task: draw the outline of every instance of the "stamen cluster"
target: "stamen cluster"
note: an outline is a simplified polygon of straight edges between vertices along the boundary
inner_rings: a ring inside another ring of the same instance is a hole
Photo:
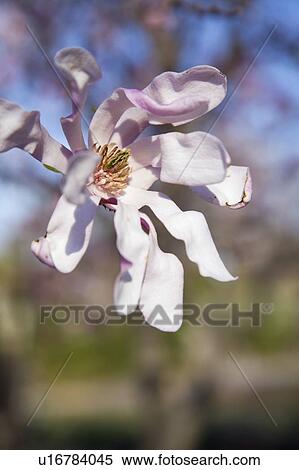
[[[118,194],[127,187],[131,171],[128,161],[131,154],[130,148],[121,149],[114,143],[102,145],[98,144],[94,144],[94,149],[101,159],[95,169],[93,176],[93,183],[99,188],[111,194],[116,195]]]

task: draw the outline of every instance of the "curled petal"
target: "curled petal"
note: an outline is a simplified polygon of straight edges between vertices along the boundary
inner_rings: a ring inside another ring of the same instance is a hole
[[[140,295],[146,264],[149,247],[149,236],[141,229],[140,212],[133,206],[125,204],[120,202],[117,206],[116,212],[114,217],[114,221],[117,238],[116,242],[118,250],[121,256],[121,271],[116,280],[114,290],[114,300],[120,312],[125,313],[130,313],[135,310],[139,302]]]
[[[209,134],[202,132],[194,132],[186,134],[175,132],[171,132],[162,135],[147,137],[140,139],[131,146],[133,164],[133,168],[136,169],[143,165],[151,165],[155,167],[161,167],[160,179],[164,182],[192,186],[211,184],[220,182],[225,178],[227,162],[230,158],[224,146],[220,140]]]
[[[16,104],[0,98],[0,152],[4,152],[14,148],[19,148],[27,152],[46,166],[63,173],[65,172],[68,164],[68,159],[72,153],[52,138],[40,122],[40,115],[38,111],[34,111],[28,112]]]
[[[183,295],[184,273],[182,264],[177,257],[173,254],[162,251],[158,244],[156,231],[150,219],[143,213],[142,218],[146,221],[149,227],[149,249],[145,272],[140,297],[140,308],[147,322],[152,326],[166,332],[174,332],[178,330],[182,323],[183,313],[182,309],[183,301]]]
[[[100,79],[102,75],[100,69],[91,53],[80,47],[75,47],[73,48],[64,48],[57,52],[54,59],[55,63],[67,81],[71,84],[74,97],[74,102],[78,107],[82,107],[82,98],[84,98],[84,91],[86,90],[86,86]]]
[[[45,237],[41,237],[33,241],[31,245],[31,250],[40,261],[50,267],[55,267],[50,251],[48,240],[46,236]]]
[[[207,223],[203,214],[195,211],[181,211],[176,204],[165,195],[157,192],[128,187],[124,195],[119,197],[122,201],[140,208],[147,205],[161,221],[169,232],[176,238],[184,241],[189,259],[197,264],[201,275],[206,277],[210,277],[223,282],[231,281],[237,279],[228,272],[219,255],[213,240]]]
[[[33,253],[43,262],[54,267],[59,271],[63,273],[68,273],[74,270],[84,254],[88,246],[92,230],[93,222],[97,207],[97,201],[93,199],[89,198],[81,205],[76,205],[69,203],[63,195],[59,200],[57,205],[48,224],[46,236],[38,242],[33,242],[32,247]]]
[[[252,195],[252,184],[250,171],[247,167],[235,166],[228,167],[226,178],[220,183],[196,187],[192,189],[209,202],[222,206],[228,207],[232,209],[238,209],[244,207],[250,202]]]
[[[224,98],[226,94],[226,77],[216,68],[209,66],[197,66],[180,73],[174,72],[165,72],[155,78],[147,87],[142,90],[132,89],[124,89],[127,97],[134,105],[146,111],[149,116],[149,122],[152,124],[171,123],[175,125],[179,125],[193,120],[206,113],[218,105]]]
[[[54,60],[57,67],[65,79],[69,90],[72,103],[73,111],[71,115],[61,119],[61,124],[72,151],[77,151],[85,148],[81,127],[81,115],[80,113],[84,106],[86,99],[88,86],[101,78],[101,71],[92,55],[85,49],[79,47],[77,48],[65,48],[59,51],[55,56]]]

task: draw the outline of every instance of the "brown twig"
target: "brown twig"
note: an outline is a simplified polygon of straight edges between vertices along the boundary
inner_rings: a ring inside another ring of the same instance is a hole
[[[248,4],[250,0],[244,0],[242,3],[228,8],[217,5],[204,5],[197,2],[197,3],[187,0],[169,0],[173,7],[178,8],[182,8],[194,13],[202,15],[203,14],[230,16],[238,15],[244,11]]]

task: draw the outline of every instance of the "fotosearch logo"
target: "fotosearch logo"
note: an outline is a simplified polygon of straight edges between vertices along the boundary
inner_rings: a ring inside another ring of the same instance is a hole
[[[260,327],[262,326],[264,316],[273,312],[274,308],[272,303],[252,303],[247,308],[241,307],[239,303],[213,303],[202,306],[190,303],[176,306],[178,313],[170,316],[162,305],[157,304],[153,309],[148,319],[148,322],[156,321],[160,325],[174,325],[179,324],[181,316],[180,312],[183,308],[184,314],[184,322],[197,327],[205,326],[216,327],[239,327],[243,326]],[[146,323],[139,309],[131,313],[134,307],[121,305],[110,305],[106,306],[98,305],[42,305],[40,308],[40,323],[45,324],[49,322],[56,324],[69,324],[78,325],[82,324],[91,325],[103,325],[116,326],[123,325],[138,326],[147,324]]]

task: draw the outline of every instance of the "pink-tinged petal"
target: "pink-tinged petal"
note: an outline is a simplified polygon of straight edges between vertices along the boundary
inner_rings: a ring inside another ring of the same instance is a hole
[[[227,170],[226,178],[220,183],[193,188],[198,194],[209,202],[222,206],[228,207],[232,209],[238,209],[244,207],[250,202],[252,195],[252,184],[250,172],[248,167],[234,166],[230,166]]]
[[[229,156],[224,146],[220,140],[209,134],[202,132],[194,132],[186,134],[176,132],[172,132],[156,136],[147,137],[139,140],[131,146],[132,156],[132,163],[134,170],[145,164],[154,166],[161,167],[160,180],[169,183],[193,186],[217,183],[223,180],[226,174],[226,167]]]
[[[31,246],[31,250],[38,259],[43,263],[49,266],[50,267],[55,267],[50,251],[49,245],[47,237],[40,237],[32,242]]]
[[[85,148],[85,145],[82,133],[81,124],[81,113],[87,97],[88,86],[101,78],[101,71],[92,55],[85,49],[79,47],[77,48],[65,48],[61,50],[56,54],[54,59],[56,66],[66,81],[72,102],[72,113],[71,115],[61,119],[61,124],[72,151],[74,152]]]
[[[37,245],[33,242],[32,250],[39,259],[49,265],[53,265],[59,271],[63,273],[68,273],[74,270],[84,254],[88,246],[92,229],[98,201],[89,198],[85,200],[84,204],[76,205],[69,203],[63,195],[59,200],[50,220],[47,228],[47,232],[44,239],[40,239],[41,249],[38,249]]]
[[[197,66],[180,73],[174,72],[165,72],[155,78],[147,87],[142,90],[132,89],[124,89],[129,100],[136,106],[146,111],[149,115],[149,122],[152,124],[171,123],[175,125],[179,125],[190,121],[206,113],[218,105],[224,98],[226,94],[226,77],[216,68],[209,66]]]
[[[147,322],[152,326],[166,332],[174,332],[178,330],[182,324],[183,312],[183,295],[184,273],[182,264],[174,254],[166,253],[160,249],[157,239],[157,235],[154,227],[149,218],[144,213],[141,218],[144,218],[149,226],[149,236],[150,242],[148,256],[140,298],[140,308]]]
[[[64,180],[63,187],[63,192],[65,197],[70,203],[77,204],[83,204],[87,197],[89,197],[86,191],[86,186],[92,173],[99,161],[99,157],[95,152],[91,151],[83,151],[78,153],[70,160],[67,173]]]
[[[147,113],[142,110],[137,108],[131,107],[124,112],[116,124],[112,134],[110,140],[118,145],[119,147],[123,148],[131,144],[142,132],[146,128],[148,124],[148,120]]]
[[[201,275],[205,277],[210,277],[223,282],[231,281],[237,279],[228,272],[221,259],[214,243],[207,223],[203,214],[199,212],[191,211],[182,212],[176,204],[165,195],[157,192],[128,187],[125,191],[125,194],[118,198],[128,204],[133,204],[139,209],[145,205],[149,206],[154,213],[161,221],[169,232],[176,238],[184,241],[189,259],[197,264]]]
[[[151,166],[147,167],[140,168],[136,170],[131,173],[130,181],[129,182],[130,186],[139,188],[144,189],[149,189],[153,184],[156,181],[160,178],[160,170],[159,168],[149,167]]]
[[[132,103],[127,99],[125,94],[122,89],[118,89],[99,106],[91,121],[89,131],[89,146],[91,147],[96,143],[103,145],[112,142],[111,138],[119,121],[127,110],[132,107]],[[119,126],[118,131],[120,137],[120,128]],[[114,138],[119,138],[115,133]],[[124,131],[127,132],[127,126]],[[138,124],[136,124],[137,128]]]
[[[121,271],[116,280],[114,290],[114,300],[120,313],[130,313],[134,311],[139,303],[140,293],[144,275],[149,247],[149,236],[141,229],[140,212],[133,206],[119,203],[114,217],[114,221],[117,238],[116,242],[118,250],[121,256]]]
[[[65,172],[68,164],[68,159],[72,156],[71,152],[52,138],[40,122],[40,115],[38,111],[34,111],[28,112],[16,104],[0,98],[0,152],[4,152],[14,148],[19,148],[27,152],[46,166],[63,173]]]

